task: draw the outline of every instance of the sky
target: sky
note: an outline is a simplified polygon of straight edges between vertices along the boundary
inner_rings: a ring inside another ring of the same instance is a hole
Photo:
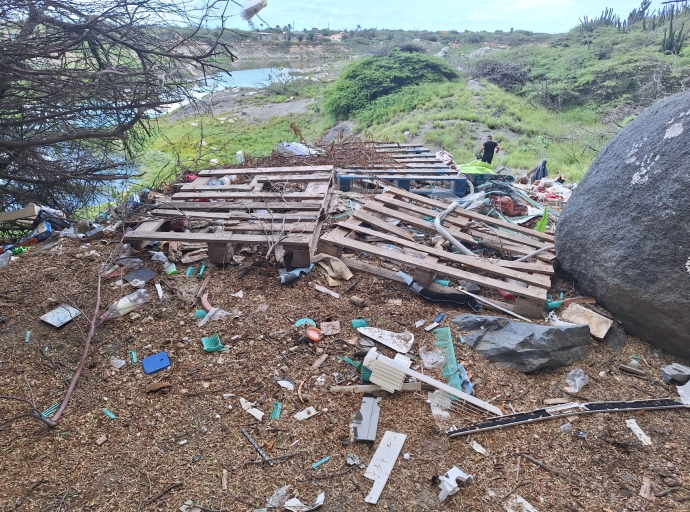
[[[625,18],[631,10],[639,6],[639,0],[607,0],[605,4],[599,1],[549,0],[491,0],[487,1],[447,0],[268,0],[268,6],[260,12],[260,16],[272,27],[293,24],[298,31],[311,28],[354,29],[359,25],[363,28],[380,28],[414,30],[456,30],[487,31],[519,29],[537,32],[557,33],[566,32],[580,23],[578,19],[585,15],[592,17],[599,15],[606,6],[614,8],[614,12]],[[239,28],[248,28],[238,16],[231,19],[230,25]],[[661,0],[653,0],[652,9],[660,8]],[[255,18],[258,27],[260,21]]]

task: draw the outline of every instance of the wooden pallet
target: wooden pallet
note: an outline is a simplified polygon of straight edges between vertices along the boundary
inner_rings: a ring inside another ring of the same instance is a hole
[[[231,260],[236,245],[261,245],[274,248],[279,262],[287,253],[292,253],[292,265],[296,267],[308,266],[315,251],[333,184],[333,166],[298,167],[237,169],[201,171],[193,182],[182,185],[169,202],[160,203],[151,213],[154,219],[140,225],[136,230],[125,235],[124,241],[144,246],[151,240],[177,242],[207,243],[210,261],[223,265]],[[225,230],[215,233],[187,233],[165,230],[171,219],[189,219],[221,221]],[[215,176],[233,175],[237,178],[229,185],[216,185],[209,183]],[[296,186],[300,191],[289,190]]]
[[[432,220],[449,205],[396,188],[390,188],[368,201],[346,221],[339,222],[334,230],[322,236],[319,245],[319,251],[341,257],[344,249],[367,253],[414,268],[414,279],[424,286],[429,286],[437,276],[469,281],[480,286],[508,291],[516,296],[516,313],[534,318],[542,311],[554,270],[550,264],[556,257],[551,249],[536,256],[542,261],[530,262],[516,262],[508,260],[488,260],[450,252],[442,247],[427,244],[432,236],[437,236]],[[480,246],[498,248],[517,257],[554,244],[552,236],[473,212],[460,209],[445,217],[444,226],[457,240],[469,247]],[[425,243],[420,243],[410,232],[388,222],[386,218],[398,219],[400,223],[425,234]],[[378,241],[419,253],[423,259],[410,254],[396,252],[377,246]],[[363,242],[362,237],[374,238],[376,242]],[[373,274],[378,267],[371,265]]]

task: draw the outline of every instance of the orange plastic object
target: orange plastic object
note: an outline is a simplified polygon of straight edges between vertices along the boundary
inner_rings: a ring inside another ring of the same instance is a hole
[[[309,339],[315,342],[317,342],[321,340],[323,336],[321,331],[318,328],[314,327],[308,327],[306,331],[306,334]]]

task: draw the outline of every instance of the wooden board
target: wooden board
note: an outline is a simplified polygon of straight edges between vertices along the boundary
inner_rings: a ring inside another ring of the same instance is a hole
[[[312,174],[322,172],[333,172],[334,166],[294,166],[292,167],[273,167],[255,168],[233,169],[222,169],[206,170],[200,171],[197,175],[201,177],[212,176],[223,176],[227,175],[232,176],[256,175],[261,174],[297,174],[301,173]]]

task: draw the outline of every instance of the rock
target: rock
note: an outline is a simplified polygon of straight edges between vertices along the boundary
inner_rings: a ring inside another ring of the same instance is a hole
[[[467,345],[489,360],[508,370],[513,370],[525,373],[533,372],[545,368],[555,368],[570,365],[585,358],[589,353],[590,334],[588,325],[562,326],[547,326],[511,321],[505,318],[480,316],[462,315],[451,320],[461,329],[470,331],[464,338]],[[467,329],[468,325],[474,329]]]
[[[690,159],[690,145],[687,141],[690,130],[690,92],[682,92],[668,98],[645,111],[617,135],[600,153],[573,193],[559,219],[556,237],[556,250],[561,268],[573,278],[582,293],[595,297],[597,302],[621,322],[626,332],[639,337],[676,355],[690,359],[690,332],[687,328],[687,319],[690,314],[690,204],[688,198],[690,175],[687,171],[687,163]]]
[[[602,341],[606,345],[617,353],[620,354],[627,343],[627,336],[624,330],[621,326],[614,322],[606,334]]]

